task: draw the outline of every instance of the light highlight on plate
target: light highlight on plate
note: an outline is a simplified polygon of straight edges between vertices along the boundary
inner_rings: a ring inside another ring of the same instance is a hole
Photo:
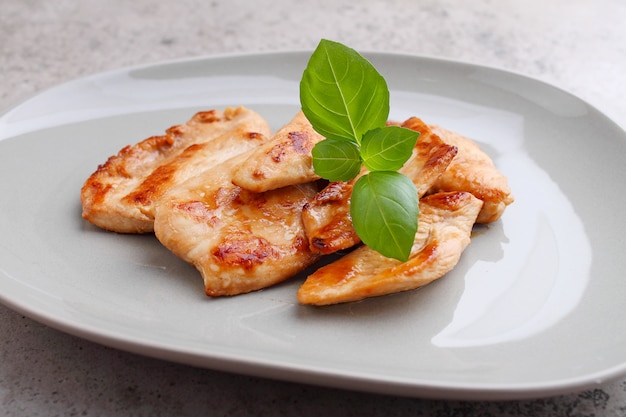
[[[576,307],[588,283],[592,255],[590,243],[582,222],[565,195],[554,181],[521,149],[516,149],[495,161],[505,170],[524,172],[524,176],[509,176],[509,182],[517,197],[515,202],[508,208],[500,222],[490,228],[501,228],[502,255],[497,261],[477,259],[465,277],[465,288],[450,324],[431,339],[434,345],[442,347],[461,347],[482,346],[524,339],[549,329]],[[494,239],[495,230],[488,230],[483,234],[477,237],[466,253],[471,254],[473,245],[479,253],[486,241]]]

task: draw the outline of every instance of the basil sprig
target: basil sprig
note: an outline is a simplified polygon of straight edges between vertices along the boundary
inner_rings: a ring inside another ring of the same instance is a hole
[[[371,63],[354,50],[340,43],[322,39],[311,56],[300,83],[300,99],[303,112],[317,132],[326,137],[312,149],[314,170],[319,176],[331,181],[348,181],[357,177],[363,164],[369,172],[358,179],[352,191],[350,212],[356,233],[365,244],[385,256],[403,261],[408,260],[417,230],[419,209],[416,187],[410,179],[397,172],[409,158],[419,136],[418,132],[395,126],[386,126],[389,114],[389,91],[385,80],[377,71]]]

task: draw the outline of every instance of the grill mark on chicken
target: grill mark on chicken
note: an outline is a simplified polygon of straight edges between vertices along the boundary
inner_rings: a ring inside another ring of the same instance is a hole
[[[301,154],[308,155],[311,151],[314,144],[313,140],[309,136],[308,134],[301,132],[289,132],[288,136],[292,143],[292,146],[295,151],[296,152]]]
[[[306,133],[302,132],[289,132],[287,135],[288,140],[275,145],[269,150],[268,155],[273,162],[279,163],[289,158],[290,152],[294,152],[298,154],[308,155],[313,147],[314,143]]]
[[[250,237],[246,234],[241,233],[235,235],[231,234],[225,237],[223,241],[215,248],[211,252],[212,255],[222,267],[241,267],[247,271],[251,271],[254,266],[262,264],[268,258],[275,260],[279,257],[279,253],[271,244],[268,240],[260,237]]]

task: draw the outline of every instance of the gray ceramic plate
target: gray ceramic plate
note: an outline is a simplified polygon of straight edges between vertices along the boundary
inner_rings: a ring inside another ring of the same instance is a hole
[[[262,113],[276,129],[298,111],[298,83],[309,53],[279,53],[275,54],[210,57],[121,70],[85,78],[48,90],[4,114],[0,120],[0,300],[11,308],[58,329],[117,348],[202,367],[336,387],[404,395],[447,398],[502,399],[550,395],[586,388],[626,373],[626,321],[621,319],[626,291],[626,224],[620,213],[626,205],[625,182],[626,135],[619,127],[581,100],[551,86],[518,75],[473,65],[418,57],[383,54],[367,55],[388,80],[392,94],[392,118],[399,120],[415,115],[477,139],[508,178],[517,200],[498,223],[478,231],[455,271],[421,290],[320,309],[297,305],[295,294],[303,276],[270,289],[232,298],[208,299],[198,273],[165,250],[153,236],[126,236],[100,231],[80,219],[79,191],[83,182],[100,163],[123,146],[160,133],[202,109],[244,105]]]

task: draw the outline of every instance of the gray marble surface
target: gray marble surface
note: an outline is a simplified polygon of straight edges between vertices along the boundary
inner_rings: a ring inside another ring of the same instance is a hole
[[[312,49],[322,37],[337,40],[363,51],[391,51],[448,58],[498,67],[539,78],[580,96],[626,128],[626,3],[622,0],[477,0],[470,2],[447,0],[364,0],[357,2],[346,0],[293,1],[281,0],[179,0],[175,1],[125,0],[3,0],[0,9],[0,110],[5,110],[56,84],[93,73],[130,65],[152,63],[170,59],[222,53]],[[168,416],[205,415],[228,416],[286,415],[316,416],[626,416],[626,380],[622,379],[589,390],[558,397],[506,402],[467,402],[401,398],[322,388],[217,372],[160,361],[108,348],[56,331],[0,306],[0,416]]]

